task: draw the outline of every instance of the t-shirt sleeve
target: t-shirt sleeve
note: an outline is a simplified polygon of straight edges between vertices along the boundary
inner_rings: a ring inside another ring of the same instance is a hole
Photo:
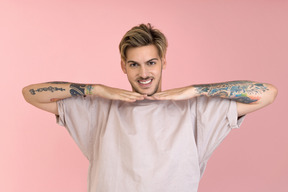
[[[93,123],[91,120],[91,116],[93,112],[94,105],[91,99],[92,98],[80,96],[78,97],[73,97],[57,101],[58,111],[58,115],[56,115],[56,120],[58,124],[65,127],[84,155],[89,159],[91,155],[92,141],[92,135],[93,137],[92,130]]]
[[[197,117],[197,143],[200,165],[201,173],[203,173],[207,162],[213,152],[219,145],[232,129],[239,128],[241,124],[245,117],[238,118],[237,109],[237,105],[235,101],[227,99],[223,99],[218,97],[208,97],[202,96],[197,98],[196,119]]]

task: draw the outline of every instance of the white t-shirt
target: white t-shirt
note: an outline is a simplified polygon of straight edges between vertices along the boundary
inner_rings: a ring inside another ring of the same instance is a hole
[[[184,101],[155,101],[145,100],[132,103],[105,99],[94,96],[81,97],[68,98],[57,102],[59,114],[57,121],[60,125],[65,126],[83,153],[90,162],[88,178],[88,192],[197,192],[198,184],[203,173],[207,162],[212,153],[232,128],[238,128],[244,118],[238,119],[236,102],[230,100],[203,96]]]

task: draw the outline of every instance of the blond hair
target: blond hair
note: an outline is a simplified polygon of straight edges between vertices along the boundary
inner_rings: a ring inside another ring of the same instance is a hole
[[[133,47],[138,47],[150,45],[155,45],[158,51],[160,58],[165,57],[168,44],[165,36],[162,32],[157,29],[153,28],[153,26],[149,23],[147,24],[141,24],[138,26],[136,26],[129,30],[123,37],[119,45],[119,48],[122,60],[126,61],[126,52],[128,48]]]

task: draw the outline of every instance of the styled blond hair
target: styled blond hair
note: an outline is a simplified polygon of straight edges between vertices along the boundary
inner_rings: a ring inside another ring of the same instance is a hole
[[[165,36],[162,32],[157,29],[153,28],[153,26],[149,23],[147,24],[141,24],[138,26],[136,26],[129,30],[123,37],[119,45],[119,48],[122,60],[126,61],[126,52],[128,48],[133,47],[138,47],[150,45],[154,45],[157,47],[160,58],[165,57],[168,44],[167,40]]]

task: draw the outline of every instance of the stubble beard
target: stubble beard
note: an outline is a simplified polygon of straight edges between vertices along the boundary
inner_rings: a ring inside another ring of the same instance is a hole
[[[138,93],[144,95],[150,96],[154,95],[157,91],[159,87],[159,81],[157,85],[151,94],[147,94],[140,91],[135,87],[133,87],[133,90]]]
[[[135,88],[131,82],[129,83],[131,84],[133,91],[134,91],[140,94],[150,96],[155,95],[153,94],[157,93],[158,90],[161,82],[162,77],[162,73],[161,71],[160,77],[158,81],[156,86],[155,87],[155,88],[152,92],[151,94],[142,93],[136,86]],[[154,82],[154,80],[156,79],[152,78]]]

